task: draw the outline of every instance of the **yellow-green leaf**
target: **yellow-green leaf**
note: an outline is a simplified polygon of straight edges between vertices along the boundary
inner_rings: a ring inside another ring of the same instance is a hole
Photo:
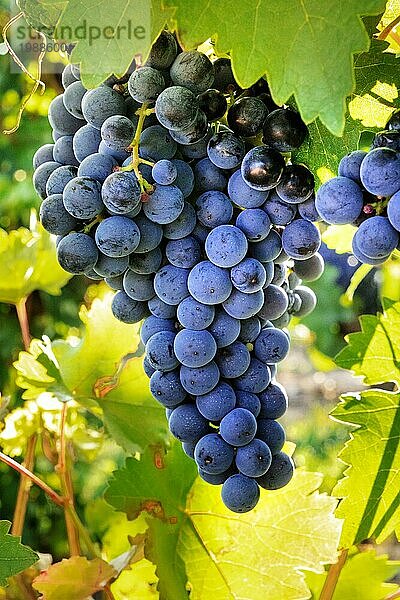
[[[28,547],[22,544],[20,536],[13,536],[8,533],[11,526],[10,522],[4,520],[0,522],[0,586],[6,586],[8,578],[19,573],[29,567],[37,561],[39,557],[35,552]]]

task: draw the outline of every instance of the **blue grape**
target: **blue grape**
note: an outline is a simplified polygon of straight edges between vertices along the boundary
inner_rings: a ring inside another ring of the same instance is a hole
[[[186,400],[187,395],[180,382],[179,374],[179,370],[165,372],[159,371],[155,371],[150,378],[150,391],[154,398],[166,408],[174,408]]]
[[[109,175],[104,182],[101,191],[102,199],[106,208],[114,214],[119,214],[123,215],[129,213],[134,210],[140,205],[141,199],[141,190],[137,178],[133,172],[118,171]]]
[[[46,183],[46,195],[48,196],[54,194],[62,194],[66,185],[73,179],[77,176],[77,168],[74,166],[67,165],[63,165],[52,171]]]
[[[170,134],[173,139],[179,144],[189,145],[196,143],[205,137],[208,131],[208,124],[206,116],[202,110],[198,110],[195,121],[191,125],[186,128],[177,130],[170,130]]]
[[[282,249],[282,241],[280,235],[275,230],[271,230],[266,238],[256,243],[252,243],[249,248],[253,257],[263,263],[272,261],[276,259],[279,255]]]
[[[127,256],[137,248],[140,240],[140,231],[136,223],[126,217],[120,216],[113,216],[105,219],[99,224],[96,230],[95,237],[96,243],[100,251],[104,254],[111,257],[116,257]]]
[[[233,289],[228,299],[222,303],[225,310],[229,315],[237,319],[246,319],[254,316],[259,312],[263,305],[264,301],[264,294],[262,290],[250,294],[242,292],[236,289]]]
[[[381,216],[374,216],[362,222],[354,236],[357,246],[361,253],[372,259],[381,259],[387,257],[397,246],[399,242],[399,234],[392,226],[388,218]]]
[[[272,383],[259,395],[259,400],[261,404],[259,415],[260,418],[265,419],[278,419],[286,412],[288,404],[288,400],[286,392],[282,385],[278,383]]]
[[[185,201],[183,210],[175,220],[168,224],[164,225],[164,237],[170,240],[177,240],[185,237],[191,234],[195,228],[196,224],[196,213],[192,205]]]
[[[93,267],[95,272],[103,277],[114,277],[123,274],[127,268],[129,263],[129,260],[127,256],[118,258],[105,256],[105,255],[99,252],[99,257],[94,267]]]
[[[185,298],[189,295],[188,286],[188,275],[189,271],[172,265],[164,265],[156,274],[154,280],[154,286],[157,296],[166,303],[172,305],[177,305]]]
[[[274,273],[271,282],[274,285],[280,286],[285,282],[287,271],[287,267],[285,264],[275,263],[274,266]],[[311,259],[306,260],[310,260],[315,257],[311,257]],[[306,261],[300,261],[303,262],[308,262]]]
[[[92,238],[88,235],[84,233],[78,233],[72,232],[62,238],[57,247],[57,259],[63,269],[68,272],[75,274],[81,274],[86,270],[92,268],[96,264],[98,257],[98,251]]]
[[[241,474],[234,474],[227,479],[223,484],[221,493],[222,499],[227,508],[234,512],[241,513],[247,512],[253,509],[256,505],[259,499],[260,493],[258,485],[254,479],[245,476]]]
[[[288,308],[288,298],[286,292],[281,287],[271,284],[264,289],[264,302],[259,314],[259,318],[267,320],[275,320],[282,316]]]
[[[400,231],[400,192],[396,192],[389,201],[387,208],[387,212],[388,218],[392,226],[398,231]]]
[[[272,224],[280,226],[284,226],[290,223],[296,216],[298,207],[294,204],[289,204],[280,198],[275,190],[272,190],[262,207],[268,216]]]
[[[250,365],[246,372],[235,381],[235,388],[238,390],[257,394],[263,391],[269,384],[271,380],[270,372],[268,367],[256,358],[251,358]]]
[[[150,311],[154,316],[164,319],[173,319],[176,315],[176,306],[167,304],[161,300],[158,296],[154,296],[153,298],[148,301],[148,307]]]
[[[346,224],[351,223],[357,219],[361,212],[363,207],[363,194],[361,189],[357,183],[351,179],[343,177],[336,177],[324,183],[319,189],[317,193],[315,203],[317,211],[324,221],[330,224]]]
[[[177,44],[173,34],[165,30],[163,30],[151,47],[150,53],[146,62],[146,66],[150,66],[159,70],[163,70],[169,68],[173,62],[177,54]]]
[[[192,51],[179,53],[172,65],[170,69],[170,73],[172,81],[176,86],[183,86],[195,94],[199,94],[212,87],[214,76],[214,68],[209,58],[204,54],[193,49]]]
[[[35,170],[41,165],[47,162],[53,162],[55,161],[65,165],[64,161],[56,160],[53,153],[54,152],[55,144],[45,144],[39,148],[36,152],[33,157],[33,167]],[[71,136],[64,136],[67,140],[71,139]],[[68,160],[66,164],[75,164],[69,161]]]
[[[65,90],[63,94],[63,102],[65,107],[69,113],[78,119],[83,119],[82,105],[82,101],[83,97],[87,90],[82,84],[81,81],[75,81],[70,84]]]
[[[259,415],[261,408],[260,400],[256,394],[249,392],[236,390],[235,395],[236,393],[236,408],[243,408],[249,410],[256,418]]]
[[[62,94],[55,97],[50,104],[48,111],[48,117],[51,127],[58,132],[61,136],[66,135],[73,135],[85,124],[84,120],[75,117],[69,113],[65,107],[63,100],[63,94]]]
[[[198,222],[197,223],[192,232],[193,237],[195,237],[199,242],[199,243],[203,244],[209,233],[209,229],[203,225]]]
[[[277,186],[282,176],[283,171],[285,167],[285,163],[284,159],[280,153],[273,149],[265,146],[257,146],[248,151],[243,160],[241,166],[241,174],[246,184],[256,190],[263,191],[267,191]]]
[[[102,139],[107,146],[113,150],[120,151],[128,150],[133,140],[135,132],[135,127],[132,121],[128,117],[121,115],[114,115],[105,120],[101,127],[101,135]]]
[[[178,305],[177,312],[177,318],[183,327],[194,330],[201,330],[207,328],[213,321],[215,314],[215,310],[213,306],[205,305],[191,297],[187,297]]]
[[[246,258],[231,269],[231,281],[235,288],[244,293],[250,294],[262,290],[266,282],[266,273],[262,264],[254,258]]]
[[[148,219],[144,214],[141,213],[134,219],[140,233],[140,240],[138,245],[135,249],[135,253],[146,253],[158,247],[163,237],[163,231],[162,226]]]
[[[233,213],[233,209],[232,204],[228,197],[223,193],[218,191],[208,191],[199,196],[196,201],[196,207],[197,217],[201,224],[211,229],[227,223],[231,220]]]
[[[305,261],[294,261],[293,271],[303,280],[306,281],[314,281],[320,278],[324,271],[324,260],[321,254],[317,253]]]
[[[118,115],[125,115],[126,111],[126,106],[123,96],[110,87],[104,86],[100,86],[100,87],[87,91],[83,97],[82,102],[82,109],[83,115],[87,122],[95,128],[100,129],[105,120],[111,116]]]
[[[188,288],[191,295],[198,301],[208,305],[215,305],[224,302],[230,295],[232,287],[228,271],[217,266],[208,261],[202,261],[195,266],[190,272],[188,280]]]
[[[221,376],[227,379],[234,379],[245,373],[250,364],[250,352],[244,344],[238,341],[236,341],[231,344],[219,350],[215,360],[220,371]]]
[[[140,337],[143,344],[145,345],[152,336],[153,335],[161,331],[167,331],[176,332],[176,325],[174,319],[165,319],[157,317],[150,315],[144,321],[141,328],[140,333]]]
[[[98,152],[103,155],[112,157],[119,163],[124,163],[130,159],[131,159],[131,155],[127,151],[123,150],[117,150],[108,146],[104,141],[101,141],[98,147]],[[128,161],[131,162],[131,160]]]
[[[281,451],[286,439],[285,432],[283,428],[278,421],[270,419],[265,419],[259,418],[257,422],[257,431],[256,436],[267,444],[273,455]]]
[[[78,80],[77,79],[73,73],[72,70],[72,66],[71,64],[67,64],[63,70],[62,73],[62,84],[64,88],[65,89],[74,82]]]
[[[209,427],[208,423],[193,404],[182,404],[174,409],[169,418],[169,425],[171,432],[176,438],[182,442],[191,443],[196,443],[205,435],[209,432]]]
[[[175,181],[175,185],[182,191],[184,198],[187,198],[192,192],[194,188],[194,174],[192,169],[190,165],[182,160],[174,159],[171,161],[177,170],[177,176]]]
[[[279,108],[269,113],[264,123],[263,130],[263,140],[266,145],[280,152],[290,152],[301,146],[308,134],[308,129],[297,112],[288,108]]]
[[[232,225],[220,225],[211,230],[207,238],[205,244],[205,249],[208,259],[217,266],[227,268],[237,265],[246,255],[248,247],[248,243],[245,235],[240,229]]]
[[[218,348],[223,348],[234,342],[238,338],[241,328],[240,321],[230,316],[221,308],[217,308],[215,312],[215,316],[211,324],[208,328],[215,340]]]
[[[295,311],[296,316],[301,317],[305,316],[311,313],[314,309],[316,305],[317,301],[315,293],[309,288],[304,286],[300,286],[296,288],[296,294],[299,298],[300,296],[301,304],[300,308]]]
[[[210,433],[201,438],[196,445],[194,454],[196,463],[197,465],[203,472],[211,474],[217,474],[225,472],[232,464],[234,457],[234,449],[228,444],[216,433]]]
[[[252,209],[246,209],[240,212],[236,220],[236,227],[242,230],[248,240],[252,242],[258,242],[266,238],[271,228],[271,222],[269,216],[261,209],[256,208]]]
[[[282,245],[284,250],[291,259],[302,260],[307,259],[317,252],[321,244],[321,237],[319,231],[316,226],[312,223],[303,219],[297,219],[286,226],[282,234]]]
[[[123,290],[123,275],[117,275],[119,276],[105,278],[105,282],[111,289],[115,291],[119,291]],[[99,277],[98,275],[99,279],[101,279],[100,275]]]
[[[148,219],[159,224],[164,224],[171,223],[179,217],[183,210],[184,206],[184,198],[180,189],[174,185],[170,185],[166,186],[157,186],[148,199],[147,202],[143,203],[143,210]]]
[[[257,316],[253,316],[248,319],[240,321],[240,329],[239,340],[245,344],[254,342],[254,341],[258,336],[261,330],[261,322]]]
[[[196,119],[198,111],[198,102],[195,95],[191,91],[185,87],[179,86],[171,86],[162,91],[156,101],[155,110],[158,121],[166,128],[172,130],[184,129],[193,124]]]
[[[147,316],[148,312],[146,304],[132,299],[123,291],[118,291],[113,298],[111,307],[114,316],[119,320],[125,323],[132,324],[140,321]]]
[[[220,131],[212,136],[208,143],[207,149],[208,157],[216,166],[222,169],[233,169],[239,166],[245,153],[245,145],[242,139],[230,131]]]
[[[220,382],[211,392],[196,397],[196,405],[199,411],[207,420],[216,422],[220,421],[223,417],[235,407],[236,401],[236,396],[232,387],[227,382]]]
[[[146,275],[157,272],[161,266],[163,257],[160,247],[158,247],[146,253],[131,253],[129,260],[129,268],[133,271],[140,274]]]
[[[127,270],[124,276],[124,289],[128,296],[135,300],[142,301],[148,301],[154,296],[153,275],[144,275],[136,273],[130,270]]]
[[[175,180],[177,176],[177,171],[176,166],[169,160],[163,159],[158,161],[153,165],[152,170],[152,176],[155,182],[161,185],[168,185],[172,184]]]
[[[220,485],[224,483],[230,476],[236,473],[235,469],[232,464],[230,468],[222,473],[216,474],[211,474],[207,473],[200,468],[198,470],[199,475],[203,480],[212,485]]]
[[[235,461],[240,473],[249,477],[259,477],[266,473],[271,465],[272,459],[272,454],[267,444],[262,440],[255,438],[250,443],[243,447],[238,448]]]
[[[202,367],[209,363],[215,356],[217,348],[214,338],[207,330],[203,330],[199,331],[195,330],[183,329],[177,333],[174,344],[174,348],[175,354],[182,365],[189,367]]]
[[[245,96],[236,100],[229,108],[227,116],[227,121],[230,128],[236,133],[245,137],[253,137],[260,133],[268,111],[262,100],[258,98]]]
[[[44,228],[50,233],[56,235],[66,235],[76,228],[77,222],[75,218],[67,212],[64,206],[62,194],[55,194],[47,197],[42,203],[40,207],[40,220]]]
[[[196,444],[196,443],[187,442],[183,442],[182,444],[182,448],[185,454],[191,458],[194,459],[194,452]],[[166,409],[169,411],[172,413],[172,409]]]
[[[273,456],[270,468],[268,470],[264,475],[257,479],[258,484],[265,489],[272,490],[280,489],[289,483],[293,476],[294,466],[292,459],[283,452],[280,452]]]
[[[128,83],[128,90],[133,99],[140,103],[150,103],[154,102],[165,87],[165,81],[161,72],[149,66],[143,66],[136,69],[130,76]]]
[[[368,153],[361,163],[360,173],[361,181],[366,190],[372,194],[379,196],[390,196],[400,190],[400,159],[394,150],[387,148],[375,148]]]
[[[219,381],[220,376],[218,367],[214,361],[212,361],[203,367],[198,368],[194,368],[182,366],[180,370],[180,376],[181,382],[184,388],[188,393],[196,396],[199,395],[203,395],[212,391]]]
[[[173,348],[175,336],[175,333],[170,331],[160,331],[151,336],[146,345],[146,355],[151,366],[157,370],[164,371],[171,371],[180,365],[175,355]]]
[[[266,280],[264,285],[264,289],[265,289],[271,284],[275,274],[275,265],[278,264],[271,261],[267,261],[269,262],[264,262],[262,263],[265,270],[266,276]]]
[[[89,220],[93,219],[101,213],[104,207],[101,197],[101,186],[99,182],[89,177],[76,177],[66,184],[63,195],[63,200],[65,208],[71,215],[77,219]]]
[[[164,128],[159,125],[153,125],[143,130],[140,136],[139,147],[139,152],[141,157],[150,160],[158,161],[164,159],[171,159],[175,155],[177,148],[176,142],[172,139],[170,134],[167,129]]]
[[[240,408],[236,408],[231,411],[221,420],[220,427],[220,434],[225,441],[235,447],[245,446],[247,444],[253,439],[257,430],[257,422],[253,414],[246,409]]]
[[[289,341],[285,333],[278,329],[273,327],[269,327],[261,331],[257,339],[255,340],[254,347],[255,356],[261,361],[267,364],[273,364],[282,361],[287,355],[289,351]]]
[[[195,143],[189,145],[181,144],[180,149],[183,155],[187,160],[200,159],[207,157],[207,147],[209,139],[212,137],[213,133],[211,128],[210,128],[204,138]]]
[[[351,179],[359,184],[361,183],[360,174],[360,170],[361,164],[363,160],[367,154],[365,151],[357,150],[348,154],[342,158],[339,164],[338,169],[338,174],[339,176]]]
[[[111,174],[118,163],[113,157],[100,154],[101,153],[95,153],[83,159],[78,169],[78,177],[89,177],[103,183],[106,179]]]
[[[245,208],[257,208],[263,205],[267,200],[269,192],[267,191],[262,191],[251,188],[244,180],[240,170],[236,170],[231,176],[228,182],[228,194],[231,200],[238,206]]]
[[[166,245],[165,250],[165,254],[169,262],[175,266],[185,268],[191,268],[197,264],[201,257],[201,251],[199,242],[194,237],[188,236],[188,237],[176,240],[170,240]]]
[[[276,188],[276,192],[281,199],[288,203],[295,204],[299,204],[308,199],[314,190],[314,177],[310,170],[302,164],[290,164],[285,167],[281,178]]]
[[[195,185],[197,193],[202,193],[206,191],[216,190],[219,191],[224,191],[227,184],[227,179],[224,172],[211,162],[209,158],[204,158],[196,164],[194,168]]]
[[[51,156],[47,160],[53,161],[54,160],[64,165],[79,166],[79,162],[75,156],[73,149],[73,136],[62,136],[56,141],[54,145],[50,144],[46,145],[51,147]],[[35,154],[34,161],[34,169],[42,163],[35,165],[35,161],[37,163],[40,157],[35,159],[36,155]],[[41,162],[45,162],[44,160]]]
[[[315,196],[316,195],[312,194],[309,199],[299,205],[298,206],[298,211],[300,216],[304,219],[311,222],[317,222],[322,220],[318,212],[316,207]]]
[[[81,162],[86,158],[91,155],[98,152],[101,139],[101,135],[99,130],[87,123],[76,132],[73,138],[73,151],[78,161]]]

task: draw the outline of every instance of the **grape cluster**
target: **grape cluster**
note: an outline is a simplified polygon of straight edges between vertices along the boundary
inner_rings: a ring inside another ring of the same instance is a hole
[[[55,142],[39,149],[34,158],[34,186],[43,199],[40,212],[42,225],[57,237],[57,257],[64,270],[97,280],[104,279],[116,293],[111,304],[114,316],[127,324],[142,321],[141,339],[145,347],[144,366],[153,396],[165,407],[172,434],[182,442],[184,451],[196,461],[201,478],[212,484],[222,484],[222,500],[233,512],[251,511],[259,499],[259,486],[272,490],[286,485],[293,475],[293,461],[282,451],[286,435],[278,420],[287,408],[287,394],[275,378],[277,365],[289,352],[289,334],[286,328],[292,315],[303,316],[312,311],[317,301],[312,290],[301,283],[319,278],[323,269],[315,203],[313,174],[303,165],[291,163],[286,154],[301,145],[308,132],[297,111],[275,106],[264,79],[247,90],[239,89],[233,77],[229,59],[218,59],[213,63],[200,51],[181,52],[173,35],[164,31],[153,47],[146,63],[121,80],[112,79],[94,90],[84,90],[77,65],[68,65],[63,74],[64,92],[53,101],[48,112]]]
[[[372,265],[379,265],[385,262],[396,248],[399,249],[400,217],[400,111],[396,111],[388,121],[386,130],[376,134],[369,152],[356,150],[343,157],[339,165],[338,176],[324,183],[317,192],[316,208],[321,218],[330,225],[353,224],[358,228],[353,238],[353,253],[360,262]]]

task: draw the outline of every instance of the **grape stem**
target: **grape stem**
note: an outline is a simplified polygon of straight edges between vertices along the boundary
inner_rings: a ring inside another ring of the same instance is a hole
[[[139,156],[139,148],[140,138],[143,128],[145,117],[155,112],[154,109],[148,109],[148,103],[143,103],[141,107],[136,111],[136,115],[138,115],[138,122],[135,135],[130,146],[132,150],[132,162],[125,167],[123,167],[119,170],[131,171],[133,170],[138,180],[142,194],[146,197],[148,193],[153,192],[153,186],[147,182],[140,172],[139,167],[140,164],[146,164],[152,166],[154,162],[143,159]]]
[[[319,599],[320,600],[332,600],[340,575],[341,571],[345,564],[347,559],[348,553],[348,549],[342,549],[337,562],[334,564],[330,565]]]
[[[377,37],[377,39],[382,40],[386,40],[388,36],[392,34],[392,36],[398,44],[400,40],[400,38],[394,30],[400,22],[400,15],[399,15],[383,29]]]

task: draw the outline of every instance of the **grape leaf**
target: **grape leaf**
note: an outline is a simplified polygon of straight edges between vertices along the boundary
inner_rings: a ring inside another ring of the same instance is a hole
[[[30,26],[50,37],[53,35],[55,26],[60,16],[62,10],[66,3],[66,0],[55,1],[53,0],[16,0],[19,7]]]
[[[113,73],[120,77],[128,70],[134,56],[139,55],[143,58],[147,57],[152,43],[158,36],[173,11],[166,9],[160,0],[117,0],[113,2],[106,0],[98,0],[90,2],[86,0],[69,0],[57,26],[55,36],[70,42],[77,42],[71,56],[71,61],[81,63],[81,71],[83,83],[87,87],[94,87],[98,85]],[[137,27],[143,28],[143,32],[139,37],[135,37],[135,31]]]
[[[104,422],[109,432],[119,444],[129,452],[141,451],[147,444],[166,443],[167,437],[167,424],[163,408],[153,399],[148,389],[148,380],[144,376],[141,359],[134,357],[139,345],[138,325],[127,325],[117,320],[112,314],[110,307],[113,296],[113,292],[104,292],[104,286],[98,286],[98,292],[102,297],[95,298],[89,310],[82,306],[80,314],[84,327],[82,335],[52,342],[42,342],[35,340],[31,345],[30,352],[21,352],[15,366],[18,372],[17,384],[25,390],[23,397],[27,399],[35,399],[44,392],[50,392],[62,401],[74,400],[98,411],[100,405],[103,409]]]
[[[332,491],[335,496],[342,498],[336,512],[338,517],[345,519],[341,543],[345,548],[373,536],[379,543],[386,539],[400,524],[400,409],[399,405],[400,395],[380,390],[369,390],[357,395],[344,396],[331,414],[333,418],[343,423],[353,425],[357,427],[339,455],[340,459],[348,465],[343,477]]]
[[[350,224],[344,225],[329,225],[322,235],[322,239],[329,249],[334,249],[337,254],[352,253],[352,239],[357,228]]]
[[[11,522],[3,520],[0,523],[0,586],[4,587],[7,586],[7,578],[15,575],[26,569],[38,561],[39,557],[33,550],[21,543],[19,536],[13,536],[8,533],[11,526]]]
[[[347,345],[338,355],[335,360],[338,366],[351,370],[357,375],[361,375],[367,384],[372,385],[392,381],[400,385],[400,303],[384,298],[382,302],[384,310],[383,314],[371,315],[364,315],[360,317],[361,331],[346,336]]]
[[[46,232],[36,220],[32,217],[30,229],[22,228],[8,232],[0,229],[0,302],[16,304],[35,290],[41,290],[53,295],[59,295],[63,286],[67,283],[72,276],[64,271],[57,262],[55,250],[55,238]]]
[[[354,92],[349,96],[348,105],[349,114],[347,114],[342,138],[332,135],[324,125],[317,121],[309,126],[310,135],[298,151],[294,152],[293,156],[296,161],[306,163],[323,183],[327,169],[332,175],[336,175],[340,159],[346,154],[357,149],[361,133],[366,128],[373,130],[383,129],[393,110],[400,106],[399,88],[400,84],[398,73],[399,63],[393,54],[384,52],[387,48],[387,43],[373,38],[369,52],[364,52],[356,56],[354,62],[356,83]]]
[[[60,562],[52,565],[45,571],[34,579],[32,587],[42,594],[41,600],[71,600],[71,590],[73,590],[74,596],[74,600],[86,600],[97,591],[102,590],[110,579],[114,577],[116,573],[113,567],[97,557],[90,561],[84,557],[79,556],[75,556],[68,559],[64,559]]]
[[[375,600],[386,597],[397,589],[396,583],[386,583],[386,580],[393,578],[399,570],[400,561],[389,561],[386,555],[377,555],[375,550],[370,550],[352,555],[347,560],[341,572],[331,600],[342,600],[346,599],[359,600]],[[307,583],[312,593],[312,599],[317,600],[320,596],[324,582],[326,578],[326,574],[320,574],[308,572],[306,576]]]
[[[312,570],[323,573],[323,563],[335,562],[341,527],[341,522],[333,516],[336,500],[316,491],[322,480],[321,475],[298,471],[290,484],[284,489],[270,493],[262,491],[260,502],[255,510],[246,515],[234,514],[224,507],[220,498],[220,488],[208,485],[197,478],[194,482],[195,466],[182,452],[178,444],[174,444],[172,450],[161,460],[158,451],[143,456],[141,461],[128,459],[125,468],[115,472],[106,494],[106,500],[118,510],[125,511],[130,519],[146,511],[149,530],[145,556],[157,564],[157,574],[160,580],[160,594],[166,600],[179,600],[187,598],[186,579],[190,587],[193,600],[211,597],[215,600],[227,600],[237,598],[273,597],[288,600],[307,598],[308,592],[301,570]]]

